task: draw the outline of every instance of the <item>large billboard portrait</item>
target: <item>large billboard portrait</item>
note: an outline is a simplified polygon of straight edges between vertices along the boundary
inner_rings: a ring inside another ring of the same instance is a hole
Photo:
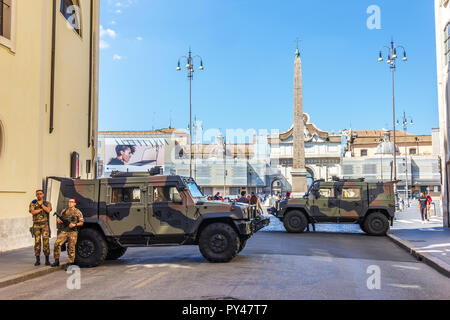
[[[156,166],[164,167],[166,148],[169,145],[165,139],[153,138],[139,138],[131,139],[107,138],[105,141],[105,156],[104,160],[105,166],[105,172],[111,172],[115,171],[126,172],[145,172]]]

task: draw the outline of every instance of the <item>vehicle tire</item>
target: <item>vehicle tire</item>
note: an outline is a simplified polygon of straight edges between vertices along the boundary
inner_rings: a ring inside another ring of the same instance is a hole
[[[94,229],[87,228],[81,230],[78,235],[78,239],[77,243],[76,250],[75,264],[83,268],[89,268],[96,267],[103,263],[108,253],[108,248],[107,243],[105,239],[101,233]]]
[[[241,238],[240,243],[240,244],[238,252],[239,253],[243,251],[246,245],[247,241],[247,239],[243,240]]]
[[[303,233],[308,226],[308,221],[304,213],[300,211],[294,210],[296,211],[289,211],[284,218],[284,225],[286,230],[290,233]]]
[[[109,245],[108,248],[108,252],[106,258],[106,260],[116,260],[123,256],[126,253],[127,249],[128,248],[117,245]]]
[[[388,232],[390,227],[388,218],[383,214],[379,212],[375,212],[368,215],[364,222],[364,226],[365,232],[369,234],[369,235],[378,236],[384,236]]]
[[[203,256],[209,261],[215,263],[223,263],[231,261],[237,254],[241,244],[238,235],[231,225],[224,223],[214,223],[205,227],[201,232],[199,239],[199,249]]]

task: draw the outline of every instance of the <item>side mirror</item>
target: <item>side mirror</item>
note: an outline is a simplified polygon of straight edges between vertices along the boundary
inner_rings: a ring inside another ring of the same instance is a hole
[[[182,198],[180,194],[174,194],[173,198],[173,202],[177,204],[182,204],[183,202]]]

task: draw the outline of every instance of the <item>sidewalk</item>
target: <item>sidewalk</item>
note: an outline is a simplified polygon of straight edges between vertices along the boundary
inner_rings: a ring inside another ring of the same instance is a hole
[[[431,216],[430,222],[422,224],[418,207],[415,201],[405,211],[396,213],[396,220],[388,236],[396,243],[408,251],[417,258],[428,264],[442,273],[450,277],[450,230],[447,228],[443,228],[443,221],[442,217],[436,216]]]
[[[61,268],[52,268],[45,265],[45,256],[41,255],[41,267],[35,267],[34,264],[35,260],[33,247],[29,247],[22,249],[1,253],[0,254],[0,288],[6,287],[18,283],[48,274],[60,270],[65,267],[65,263],[61,264]],[[62,251],[61,258],[62,262],[67,260],[67,254]],[[52,239],[51,244],[52,252],[53,254],[53,245],[56,239]],[[51,255],[51,262],[53,262],[53,255]]]

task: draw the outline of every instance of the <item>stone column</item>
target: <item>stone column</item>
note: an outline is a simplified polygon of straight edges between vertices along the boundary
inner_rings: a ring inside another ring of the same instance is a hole
[[[299,51],[297,47],[295,62],[294,79],[294,120],[293,137],[294,141],[293,152],[292,187],[292,197],[301,197],[307,192],[307,172],[305,166],[305,155],[304,134],[305,130],[304,125],[303,104],[302,81],[302,65]]]

